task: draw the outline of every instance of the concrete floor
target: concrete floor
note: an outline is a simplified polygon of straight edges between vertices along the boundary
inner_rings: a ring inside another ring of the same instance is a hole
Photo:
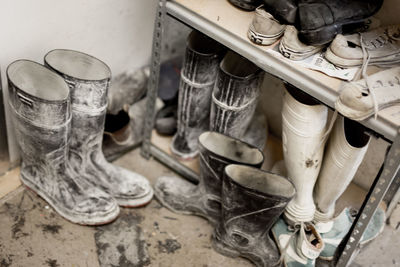
[[[146,207],[138,209],[123,209],[120,218],[110,225],[98,227],[79,226],[66,221],[56,214],[45,202],[30,191],[20,187],[11,193],[0,199],[0,267],[29,266],[86,266],[95,267],[100,266],[99,260],[104,263],[108,262],[107,266],[196,266],[200,267],[215,266],[253,266],[249,262],[241,258],[233,259],[225,257],[213,251],[210,245],[210,237],[213,229],[206,221],[198,217],[175,214],[164,208],[155,199]],[[353,266],[400,266],[400,237],[399,232],[387,226],[384,233],[357,256]],[[126,168],[131,169],[148,177],[153,184],[160,175],[174,175],[171,171],[154,160],[145,160],[139,154],[139,150],[135,150],[118,159],[115,163]]]

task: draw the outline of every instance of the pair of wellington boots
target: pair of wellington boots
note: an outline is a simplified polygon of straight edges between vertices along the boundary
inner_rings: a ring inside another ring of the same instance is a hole
[[[284,232],[282,225],[286,223],[286,227],[293,228],[309,224],[308,228],[313,228],[315,238],[319,241],[312,245],[313,253],[305,253],[299,252],[297,256],[301,257],[297,262],[302,262],[308,266],[312,266],[317,257],[327,260],[333,260],[337,247],[348,231],[352,222],[350,212],[347,208],[335,219],[335,203],[349,185],[363,159],[369,144],[370,139],[362,126],[355,122],[340,116],[334,122],[335,116],[331,121],[331,125],[328,125],[328,109],[298,89],[287,85],[284,100],[282,114],[282,138],[285,166],[286,170],[277,167],[272,171],[287,176],[294,184],[297,192],[295,197],[288,205],[284,213],[285,222],[278,223],[273,231],[278,236]],[[283,233],[280,246],[284,248],[287,244]],[[325,146],[328,135],[329,139]]]
[[[152,199],[153,190],[145,177],[109,163],[105,159],[101,149],[107,100],[107,92],[110,82],[111,72],[107,65],[95,58],[86,54],[70,50],[53,50],[45,56],[45,66],[28,60],[18,60],[9,65],[7,71],[10,108],[22,158],[21,173],[21,182],[47,201],[61,216],[72,222],[85,225],[97,225],[113,221],[119,215],[119,206],[135,207],[147,204]]]
[[[198,155],[198,138],[200,134],[208,130],[220,132],[239,139],[245,140],[262,148],[265,143],[266,126],[254,116],[257,103],[261,70],[248,60],[233,52],[226,53],[226,49],[220,44],[197,31],[193,31],[188,36],[185,56],[181,73],[178,102],[177,123],[177,131],[173,138],[171,145],[171,150],[173,154],[182,159],[191,159]]]
[[[280,254],[277,246],[270,236],[271,227],[283,212],[287,204],[296,193],[293,184],[282,176],[259,170],[264,160],[262,152],[257,148],[237,139],[215,132],[205,132],[199,136],[200,166],[199,184],[195,185],[177,177],[159,177],[155,185],[155,196],[164,206],[177,213],[198,215],[207,219],[212,225],[216,227],[212,239],[212,243],[215,250],[222,254],[233,257],[241,256],[247,258],[258,266],[274,266],[280,264]]]

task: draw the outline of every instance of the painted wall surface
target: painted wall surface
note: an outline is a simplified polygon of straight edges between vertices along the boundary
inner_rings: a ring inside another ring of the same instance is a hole
[[[74,49],[94,55],[109,64],[114,76],[128,70],[133,70],[149,63],[151,55],[151,49],[154,19],[157,0],[70,0],[66,1],[42,0],[2,0],[0,14],[0,26],[1,44],[0,61],[4,98],[7,99],[7,83],[5,73],[7,66],[13,61],[19,59],[29,59],[42,63],[44,54],[53,49],[60,48]],[[15,150],[15,142],[11,127],[7,127],[9,140],[10,160],[13,161],[18,158],[18,154]],[[6,117],[8,113],[6,105]],[[6,124],[9,126],[9,119]]]

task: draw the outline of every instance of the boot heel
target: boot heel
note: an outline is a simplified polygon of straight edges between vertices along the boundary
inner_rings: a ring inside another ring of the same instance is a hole
[[[240,255],[237,250],[231,248],[222,241],[221,239],[217,238],[215,233],[213,233],[211,240],[211,244],[213,249],[220,254],[221,254],[228,257],[235,258],[239,257]]]

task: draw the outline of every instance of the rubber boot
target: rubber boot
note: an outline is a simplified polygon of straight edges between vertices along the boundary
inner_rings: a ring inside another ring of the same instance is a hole
[[[107,65],[101,61],[91,56],[77,51],[57,49],[50,52],[45,56],[45,62],[47,66],[62,76],[69,86],[71,92],[72,106],[72,129],[69,160],[73,171],[84,174],[90,184],[108,193],[115,198],[119,205],[127,207],[136,207],[144,205],[151,201],[153,195],[153,191],[147,179],[138,174],[112,164],[105,160],[102,150],[102,142],[106,112],[107,102],[107,92],[109,85],[111,76],[111,72]]]
[[[287,85],[283,103],[282,118],[282,138],[284,159],[288,174],[289,179],[294,183],[297,193],[294,199],[288,205],[284,215],[286,221],[291,225],[301,222],[311,222],[314,216],[315,208],[313,200],[313,190],[321,165],[324,145],[323,141],[327,120],[328,111],[326,106],[320,104],[298,89]]]
[[[228,0],[231,4],[237,7],[247,11],[252,11],[256,9],[260,4],[261,6],[262,1],[260,0]]]
[[[200,160],[200,169],[199,184],[195,185],[185,180],[175,177],[159,177],[155,185],[155,194],[157,198],[164,206],[177,213],[198,215],[207,219],[211,224],[216,225],[220,219],[221,211],[220,204],[221,198],[222,176],[223,170],[225,166],[232,163],[245,164],[260,168],[264,159],[262,152],[258,149],[248,144],[236,139],[214,132],[206,132],[199,136]]]
[[[172,153],[182,159],[190,159],[194,157],[198,154],[198,137],[205,131],[209,130],[209,116],[212,90],[216,79],[218,65],[220,60],[220,55],[224,50],[223,46],[208,37],[197,31],[193,31],[188,35],[186,52],[181,73],[181,77],[178,100],[178,118],[177,131],[172,140],[171,149]]]
[[[368,147],[370,139],[368,135],[364,133],[365,129],[362,125],[348,119],[340,116],[336,122],[328,142],[320,174],[316,183],[314,191],[314,199],[316,206],[316,211],[314,217],[314,222],[323,239],[326,239],[327,244],[322,254],[322,258],[328,260],[332,260],[334,256],[335,250],[350,228],[353,220],[350,215],[350,211],[346,211],[336,218],[334,218],[335,208],[335,204],[338,199],[348,187],[364,157]]]
[[[282,213],[288,203],[293,197],[295,193],[294,185],[284,177],[251,167],[242,165],[228,165],[225,169],[224,174],[222,192],[222,218],[212,237],[212,244],[214,249],[218,252],[225,255],[233,257],[241,256],[247,258],[257,266],[276,266],[280,265],[280,255],[278,247],[270,236],[270,230]]]
[[[68,169],[68,148],[71,118],[69,89],[63,79],[40,64],[25,60],[19,60],[10,64],[7,70],[9,97],[9,103],[22,160],[20,175],[22,183],[44,199],[64,218],[74,223],[89,225],[95,225],[107,223],[112,221],[119,215],[119,208],[116,202],[108,195],[95,188],[84,189],[89,187],[82,184],[82,176],[77,176]]]
[[[210,130],[222,133],[238,139],[242,139],[245,132],[249,126],[254,114],[257,104],[257,98],[259,94],[259,87],[261,70],[254,64],[236,53],[229,51],[221,62],[216,83],[212,95],[212,101],[210,119]]]

